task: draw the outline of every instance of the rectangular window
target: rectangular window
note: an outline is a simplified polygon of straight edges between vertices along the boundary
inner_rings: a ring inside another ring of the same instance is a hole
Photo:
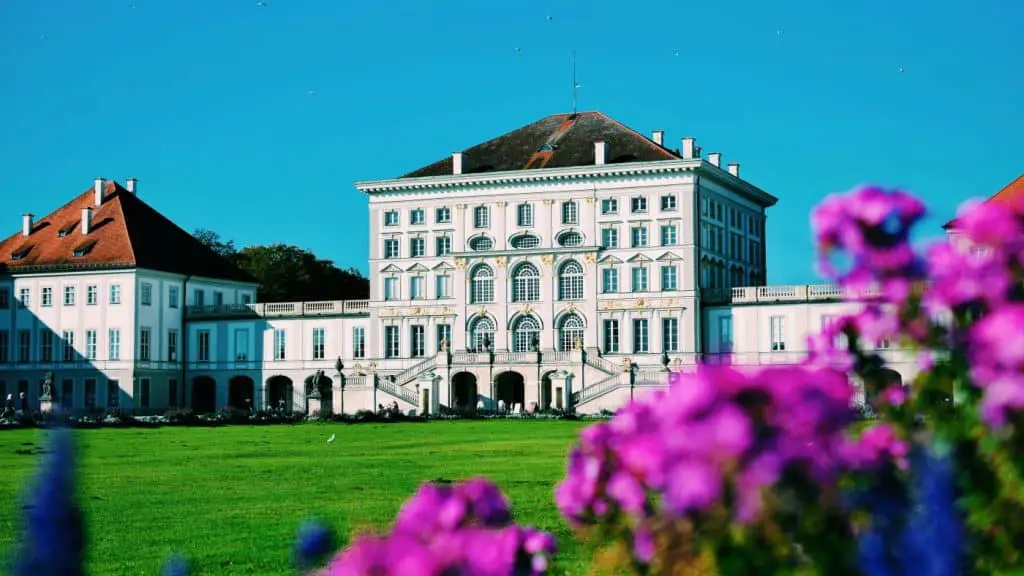
[[[18,330],[18,363],[27,363],[31,361],[31,330]]]
[[[616,319],[605,319],[603,322],[603,345],[604,353],[619,353],[619,321]]]
[[[640,226],[638,227],[633,227],[631,231],[631,246],[635,248],[640,247],[645,247],[648,245],[647,236],[647,231],[646,227]]]
[[[414,209],[410,211],[410,223],[414,225],[421,225],[425,223],[425,213],[423,209]]]
[[[167,335],[167,351],[168,353],[167,358],[169,362],[175,362],[179,360],[177,356],[178,342],[178,336],[179,334],[177,329],[169,329]]]
[[[120,406],[120,388],[119,381],[111,379],[112,380],[108,380],[107,391],[107,407],[113,409],[118,409]]]
[[[436,278],[436,293],[438,299],[444,299],[451,298],[451,292],[450,288],[451,284],[451,277],[448,275],[438,275]]]
[[[5,310],[10,308],[10,292],[8,288],[4,287],[0,289],[0,309],[5,309]]]
[[[632,267],[632,292],[646,292],[648,288],[647,268],[643,266]]]
[[[410,278],[410,299],[421,299],[425,297],[424,290],[424,278],[421,276],[414,276]]]
[[[73,362],[75,359],[75,340],[73,331],[63,331],[62,336],[62,357],[64,362]]]
[[[95,285],[87,285],[86,292],[86,306],[93,306],[97,305],[98,297],[98,287]]]
[[[362,327],[353,327],[353,358],[365,358],[365,329]]]
[[[733,320],[732,316],[720,316],[718,319],[718,328],[719,352],[724,353],[731,353],[733,348],[732,322]]]
[[[665,225],[661,227],[661,246],[669,246],[676,245],[677,241],[677,229],[675,225]]]
[[[54,352],[53,348],[54,342],[54,333],[50,330],[45,328],[40,331],[41,347],[41,362],[46,363],[54,362]]]
[[[10,346],[10,335],[9,331],[5,329],[6,330],[0,330],[0,365],[9,362]]]
[[[674,195],[665,195],[660,198],[661,206],[661,211],[675,211],[677,208],[677,197]]]
[[[451,254],[451,236],[440,236],[435,239],[436,243],[436,256],[445,256]]]
[[[398,279],[394,277],[389,277],[384,279],[384,293],[383,297],[385,301],[398,299],[398,292],[397,288],[398,284]]]
[[[398,326],[386,326],[384,336],[384,348],[385,358],[398,358],[400,353],[399,330]]]
[[[142,282],[140,289],[140,306],[152,306],[152,284],[147,282]]]
[[[517,206],[517,225],[521,227],[530,227],[534,225],[533,210],[533,205],[524,203]]]
[[[484,228],[489,228],[490,220],[490,215],[489,208],[485,206],[479,206],[474,209],[474,227],[479,229]]]
[[[86,330],[86,358],[91,361],[96,360],[97,358],[97,330]]]
[[[323,360],[325,357],[325,333],[323,328],[313,328],[313,360]]]
[[[567,201],[562,204],[562,225],[573,225],[578,224],[579,215],[578,212],[578,204],[574,201]]]
[[[168,408],[178,408],[178,383],[177,379],[170,379],[168,382]]]
[[[41,307],[52,307],[52,287],[42,287],[41,291],[40,304]]]
[[[399,216],[398,211],[392,210],[384,212],[384,226],[394,226],[398,225],[399,221]]]
[[[97,407],[97,381],[93,378],[88,378],[84,380],[84,402],[85,408],[92,410]]]
[[[279,361],[286,359],[286,333],[284,329],[274,329],[274,360]]]
[[[399,239],[384,239],[384,259],[394,259],[399,258]]]
[[[120,330],[116,328],[112,328],[108,330],[108,360],[113,361],[120,361]]]
[[[213,291],[213,305],[218,308],[222,307],[224,303],[224,296],[223,292],[219,291]]]
[[[66,378],[61,380],[60,397],[60,401],[62,406],[69,409],[74,409],[74,380]]]
[[[140,328],[139,338],[138,359],[142,361],[150,361],[151,357],[151,329],[147,327]]]
[[[193,302],[195,306],[200,308],[205,306],[205,291],[196,289],[193,293]]]
[[[679,352],[678,331],[678,318],[662,318],[662,352]]]
[[[647,353],[649,349],[648,319],[638,318],[633,320],[633,353]]]
[[[451,219],[451,215],[449,207],[438,207],[435,212],[435,219],[437,223],[450,223]]]
[[[602,230],[602,246],[605,248],[618,248],[618,228],[606,228]]]
[[[604,268],[602,271],[602,293],[617,293],[619,290],[619,278],[618,269],[614,268]]]
[[[141,408],[146,409],[150,408],[151,396],[151,380],[148,378],[142,378],[140,381],[140,400]]]
[[[443,350],[442,342],[446,343],[449,350],[451,349],[452,345],[451,330],[451,326],[447,324],[438,324],[436,328],[437,332],[437,350]]]
[[[647,198],[642,196],[638,197],[633,197],[631,200],[631,213],[647,213]]]
[[[414,258],[421,257],[425,257],[425,239],[421,237],[410,238],[410,257]]]
[[[618,203],[617,199],[613,198],[607,198],[601,200],[601,211],[603,215],[614,214],[618,213]]]
[[[26,288],[19,288],[19,308],[26,308],[30,307],[31,299],[31,294],[30,289]]]
[[[64,298],[63,300],[64,306],[74,306],[76,302],[76,286],[64,286]]]
[[[248,345],[249,333],[246,329],[236,329],[234,335],[234,353],[236,362],[246,362],[248,359],[249,343]]]
[[[661,268],[661,287],[662,291],[674,291],[678,289],[678,281],[677,283],[678,269],[676,265],[666,265]]]
[[[170,286],[168,292],[168,304],[169,308],[173,309],[177,309],[179,306],[179,288],[176,286]]]
[[[771,351],[782,351],[786,350],[784,328],[784,316],[772,316],[770,319],[770,329]]]
[[[121,303],[121,294],[120,285],[116,284],[109,285],[109,304],[116,305]]]
[[[411,357],[421,357],[425,356],[425,327],[422,325],[413,325],[411,328],[411,338],[410,342],[411,346]]]
[[[241,296],[241,303],[244,305],[248,305],[252,303],[252,295],[248,293],[243,293]]]

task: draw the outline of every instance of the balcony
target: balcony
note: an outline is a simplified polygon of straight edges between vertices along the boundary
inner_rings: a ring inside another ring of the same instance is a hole
[[[858,293],[842,288],[835,284],[814,284],[812,285],[791,285],[769,286],[739,287],[703,290],[701,296],[702,300],[709,304],[750,304],[783,303],[818,302],[853,300],[860,298],[880,296],[880,292],[876,287]]]
[[[352,300],[346,301],[338,300],[336,301],[282,302],[247,304],[234,304],[199,306],[188,306],[187,315],[190,320],[199,320],[266,317],[272,318],[287,317],[311,317],[348,315],[363,316],[369,316],[369,300]]]

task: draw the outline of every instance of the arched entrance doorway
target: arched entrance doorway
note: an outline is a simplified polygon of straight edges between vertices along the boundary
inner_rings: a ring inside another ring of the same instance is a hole
[[[320,397],[320,411],[323,413],[333,411],[333,381],[323,373],[316,373],[305,378],[305,388],[307,396],[311,395],[314,390],[318,390]],[[319,379],[316,378],[319,374]]]
[[[234,408],[246,411],[250,411],[255,409],[255,399],[254,394],[255,386],[253,381],[250,377],[242,375],[232,377],[229,383],[228,405]]]
[[[555,399],[553,396],[552,382],[551,377],[554,371],[546,372],[542,377],[539,394],[538,409],[542,411],[550,410],[555,408],[562,409],[561,398]]]
[[[269,378],[266,383],[267,389],[267,409],[275,411],[282,409],[287,412],[293,412],[293,385],[291,379],[285,376],[277,375]]]
[[[216,392],[217,386],[216,382],[212,377],[206,376],[198,376],[192,380],[191,408],[194,414],[209,414],[216,412]]]
[[[507,371],[496,376],[495,381],[495,399],[496,407],[501,405],[502,401],[506,410],[511,410],[514,405],[522,406],[525,401],[525,381],[523,376],[517,372]]]
[[[467,372],[459,372],[453,376],[452,381],[453,397],[453,407],[458,410],[475,410],[477,405],[478,397],[477,380],[474,374]]]
[[[902,377],[897,371],[889,368],[881,367],[870,371],[864,374],[864,391],[866,403],[874,405],[881,391],[893,386],[903,386]]]

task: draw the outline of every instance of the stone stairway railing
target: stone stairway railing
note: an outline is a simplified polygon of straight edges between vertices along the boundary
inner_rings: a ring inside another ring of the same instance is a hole
[[[595,354],[588,353],[584,356],[586,364],[609,375],[611,375],[622,371],[622,367],[611,362]]]
[[[393,382],[386,378],[378,378],[377,387],[380,390],[415,406],[419,403],[416,393]]]

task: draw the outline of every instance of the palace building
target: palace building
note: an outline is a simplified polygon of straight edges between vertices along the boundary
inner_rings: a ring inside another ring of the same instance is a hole
[[[257,284],[144,203],[132,178],[123,186],[97,179],[93,187],[42,220],[25,215],[22,230],[0,243],[0,390],[38,402],[40,378],[52,371],[61,406],[72,411],[118,407],[144,413],[183,407],[206,413],[222,408],[357,411],[397,402],[403,409],[436,414],[453,410],[574,410],[583,414],[616,409],[637,395],[667,386],[670,371],[693,370],[701,362],[754,366],[798,362],[806,353],[806,337],[853,307],[833,285],[767,286],[765,259],[767,212],[779,199],[742,178],[739,163],[723,164],[720,152],[704,153],[693,137],[680,138],[675,148],[659,129],[644,135],[598,112],[553,115],[393,179],[359,182],[354,186],[367,197],[370,222],[370,300],[254,303]],[[917,373],[912,354],[878,342],[895,378],[908,382]]]

